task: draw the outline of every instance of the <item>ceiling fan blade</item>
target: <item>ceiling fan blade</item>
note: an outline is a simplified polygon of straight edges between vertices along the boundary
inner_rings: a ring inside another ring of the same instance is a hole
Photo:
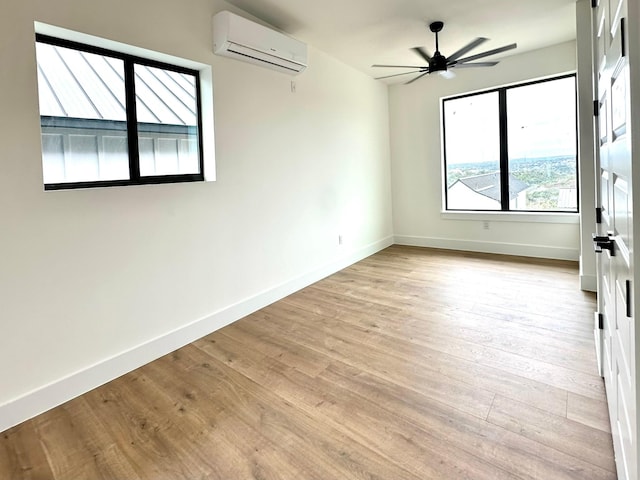
[[[410,84],[414,82],[428,74],[429,74],[429,71],[427,71],[425,72],[411,80],[405,83],[405,85]]]
[[[414,47],[410,50],[412,50],[415,52],[421,57],[428,62],[431,62],[431,57],[423,47]]]
[[[487,51],[474,55],[457,60],[458,65],[461,63],[471,61],[489,56],[513,49],[517,47],[516,43],[511,44],[502,47]]]
[[[500,62],[494,61],[490,62],[486,62],[464,63],[459,63],[449,66],[449,68],[459,68],[480,67],[489,67],[497,65]]]
[[[371,67],[375,67],[394,68],[415,68],[419,69],[426,68],[425,64],[420,66],[414,65],[409,66],[405,65],[387,65],[373,64],[375,65],[371,65]]]
[[[449,61],[453,61],[458,59],[463,55],[477,47],[489,39],[483,37],[479,37],[474,40],[451,55],[447,57]]]
[[[426,71],[427,74],[429,72],[424,69],[420,69],[422,70],[419,70],[390,75],[379,77],[373,78],[376,80],[389,78],[403,75],[419,73],[422,73]]]

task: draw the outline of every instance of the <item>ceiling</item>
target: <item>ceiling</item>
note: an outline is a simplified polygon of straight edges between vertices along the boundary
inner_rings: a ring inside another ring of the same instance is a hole
[[[371,64],[390,64],[419,65],[424,62],[409,48],[419,46],[425,47],[429,54],[433,54],[435,43],[434,36],[427,27],[430,22],[438,20],[445,22],[444,30],[439,34],[440,50],[446,57],[477,37],[486,37],[490,39],[467,55],[475,54],[516,42],[519,48],[501,55],[509,55],[537,49],[575,39],[575,0],[321,0],[227,0],[232,4],[294,37],[373,77],[403,72],[399,69],[371,68]],[[384,80],[389,83],[402,82],[410,76]],[[485,60],[500,59],[498,55]]]

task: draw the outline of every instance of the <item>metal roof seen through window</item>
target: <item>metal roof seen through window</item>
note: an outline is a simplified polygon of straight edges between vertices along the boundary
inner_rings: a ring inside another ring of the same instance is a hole
[[[58,46],[37,42],[38,84],[39,92],[40,114],[46,116],[121,121],[126,121],[125,101],[124,62],[120,59]],[[191,75],[176,72],[140,64],[135,64],[136,105],[139,122],[175,125],[193,126],[197,125],[195,78]]]

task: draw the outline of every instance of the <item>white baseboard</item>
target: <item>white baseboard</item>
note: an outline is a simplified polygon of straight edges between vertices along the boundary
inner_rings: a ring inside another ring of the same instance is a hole
[[[466,251],[512,255],[550,259],[578,261],[579,257],[579,250],[575,249],[540,245],[522,244],[451,239],[428,237],[406,236],[399,235],[394,237],[396,244],[403,245]]]
[[[592,292],[597,292],[597,279],[596,275],[590,275],[580,274],[580,286],[581,290]]]
[[[393,237],[387,237],[364,247],[351,251],[322,267],[275,286],[244,300],[147,342],[35,390],[0,406],[0,432],[5,430],[91,390],[217,330],[336,272],[393,244]]]

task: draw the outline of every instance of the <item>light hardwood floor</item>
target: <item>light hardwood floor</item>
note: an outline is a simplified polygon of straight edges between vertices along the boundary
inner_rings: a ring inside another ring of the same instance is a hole
[[[592,330],[595,296],[579,291],[576,264],[393,246],[196,342],[25,423],[0,434],[0,479],[64,480],[103,479],[133,480],[354,479],[423,480],[570,479],[589,480],[616,479],[603,382],[596,369]]]

